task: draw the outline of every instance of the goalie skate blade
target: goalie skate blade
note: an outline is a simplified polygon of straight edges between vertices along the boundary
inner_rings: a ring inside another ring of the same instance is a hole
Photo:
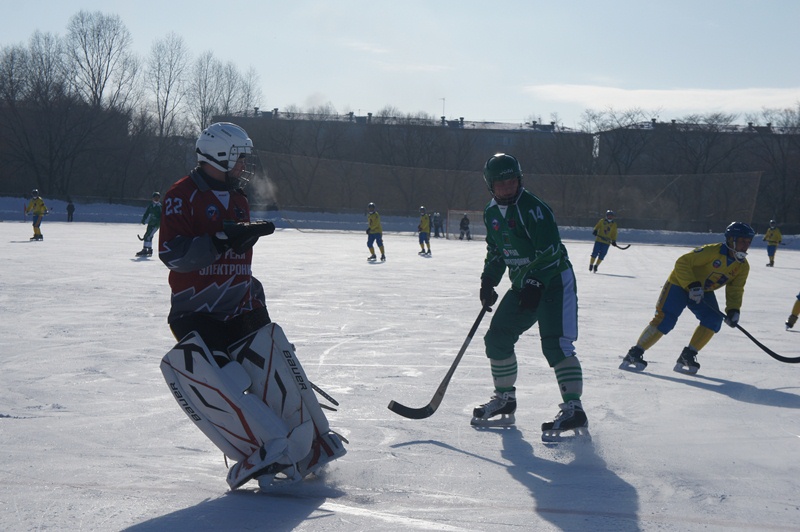
[[[698,372],[698,368],[684,366],[684,365],[680,363],[676,363],[673,369],[676,372],[689,375],[694,375]]]
[[[501,414],[500,416],[488,419],[479,418],[473,417],[471,421],[472,426],[481,428],[486,427],[505,427],[515,425],[515,416],[512,414]]]
[[[542,441],[546,443],[575,442],[591,442],[592,439],[587,427],[579,427],[574,429],[552,430],[554,429],[542,431]]]

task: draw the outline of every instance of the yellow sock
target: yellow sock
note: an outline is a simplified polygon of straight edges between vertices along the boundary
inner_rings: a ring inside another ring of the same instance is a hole
[[[691,338],[688,346],[697,351],[701,350],[713,337],[715,333],[710,329],[702,325],[698,325],[693,334]]]
[[[657,328],[652,326],[653,325],[648,325],[641,334],[638,340],[636,345],[646,350],[653,346],[663,335]]]

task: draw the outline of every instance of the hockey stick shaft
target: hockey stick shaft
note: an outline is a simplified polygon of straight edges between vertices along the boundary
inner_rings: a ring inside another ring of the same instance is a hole
[[[389,409],[399,415],[411,419],[423,419],[431,416],[438,408],[443,398],[452,377],[459,363],[462,358],[486,312],[489,311],[489,307],[484,306],[477,317],[450,368],[434,394],[431,400],[426,406],[419,408],[411,408],[391,400],[388,406]]]
[[[737,323],[734,326],[747,336],[748,338],[766,353],[773,358],[784,363],[800,363],[800,357],[787,357],[777,354],[759,341],[746,330]],[[725,313],[713,306],[704,299],[703,302],[710,308],[715,311],[724,318],[726,317]]]

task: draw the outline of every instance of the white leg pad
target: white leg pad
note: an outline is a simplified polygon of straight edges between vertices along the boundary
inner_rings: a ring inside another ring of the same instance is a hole
[[[240,364],[231,361],[220,368],[210,351],[197,333],[193,331],[180,341],[162,360],[161,370],[173,395],[184,411],[203,433],[229,457],[238,462],[259,453],[262,446],[269,451],[268,457],[286,464],[293,464],[307,455],[311,446],[310,424],[290,430],[286,423],[255,395],[247,392],[251,384],[250,378]]]
[[[319,403],[308,379],[295,353],[293,345],[289,342],[280,326],[275,323],[271,323],[229,347],[231,359],[239,363],[246,371],[252,382],[251,391],[272,409],[292,429],[311,419],[317,432],[321,434],[330,431],[328,421]]]

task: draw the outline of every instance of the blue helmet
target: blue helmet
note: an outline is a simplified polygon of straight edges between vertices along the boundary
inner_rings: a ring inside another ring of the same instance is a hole
[[[725,229],[726,245],[733,254],[737,261],[743,262],[747,255],[746,251],[737,251],[736,246],[737,241],[741,238],[752,240],[755,236],[756,232],[751,226],[743,222],[733,222]]]

